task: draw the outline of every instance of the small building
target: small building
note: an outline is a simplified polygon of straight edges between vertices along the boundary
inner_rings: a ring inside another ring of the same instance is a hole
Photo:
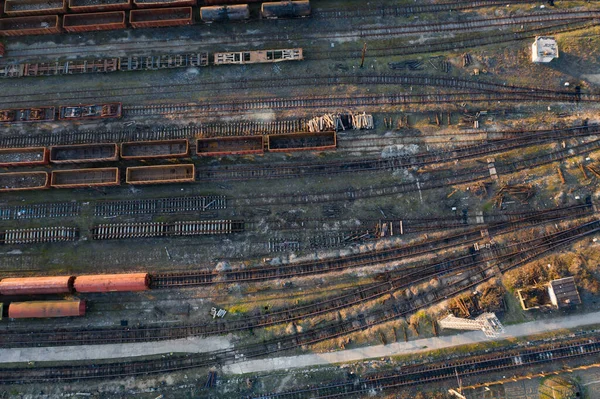
[[[551,281],[548,285],[548,290],[551,302],[555,307],[560,308],[581,304],[582,303],[573,277],[572,276]]]
[[[548,63],[554,59],[559,57],[558,45],[554,37],[546,36],[537,36],[532,46],[532,62],[537,63]]]

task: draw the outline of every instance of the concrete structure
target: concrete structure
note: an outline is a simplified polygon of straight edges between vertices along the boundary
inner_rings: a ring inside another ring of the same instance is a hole
[[[559,52],[557,43],[554,37],[544,36],[537,36],[532,46],[532,62],[539,63],[548,63],[554,59],[559,57]]]
[[[495,315],[494,313],[483,313],[475,319],[470,319],[458,318],[451,314],[439,321],[440,327],[448,329],[471,330],[482,330],[487,338],[493,338],[498,336],[504,332],[504,327]]]
[[[555,307],[559,308],[582,304],[573,276],[551,281],[548,285],[548,290],[551,302]]]

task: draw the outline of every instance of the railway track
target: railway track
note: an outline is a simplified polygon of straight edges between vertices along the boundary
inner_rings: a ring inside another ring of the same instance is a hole
[[[436,189],[481,181],[491,180],[489,167],[469,168],[458,170],[422,173],[412,182],[377,186],[357,189],[350,187],[344,190],[307,194],[298,193],[288,194],[242,197],[232,199],[231,204],[237,206],[260,206],[311,204],[327,202],[335,202],[388,196],[427,190]],[[545,165],[579,155],[586,154],[600,149],[600,140],[595,140],[565,149],[555,151],[539,156],[529,157],[517,162],[505,163],[496,162],[497,175],[508,174]]]
[[[583,131],[569,130],[569,134],[565,136],[555,131],[540,132],[528,135],[469,146],[458,147],[452,151],[430,151],[422,153],[397,157],[364,159],[358,161],[334,162],[315,164],[272,164],[265,166],[223,166],[216,168],[196,168],[196,181],[214,181],[267,179],[298,178],[311,175],[349,173],[354,173],[358,171],[397,170],[450,162],[483,156],[538,144],[551,140],[562,139],[576,137],[580,134],[588,135],[594,132],[600,132],[600,126],[588,128]]]
[[[480,259],[468,254],[426,266],[419,266],[390,272],[384,283],[375,283],[366,285],[349,293],[320,302],[238,321],[195,325],[140,328],[89,330],[62,330],[24,333],[16,330],[2,335],[2,346],[25,346],[85,344],[91,343],[132,342],[147,340],[178,338],[194,335],[218,334],[291,321],[304,317],[313,316],[352,305],[372,299],[398,289],[406,285],[429,279],[433,276],[446,274],[456,269],[472,268],[494,258],[514,257],[520,250],[527,249],[536,244],[545,246],[556,237],[561,238],[566,232],[560,232],[553,235],[535,239],[525,243],[519,243],[517,252],[513,246],[491,252]],[[244,271],[245,281],[256,281],[261,274],[267,273],[272,278],[284,278],[331,271],[337,271],[352,267],[364,267],[423,255],[448,248],[454,248],[458,245],[467,246],[482,239],[481,230],[477,229],[471,231],[424,242],[406,247],[354,255],[333,259],[258,269],[253,276],[249,271]],[[565,219],[571,219],[588,215],[593,208],[588,204],[539,212],[533,212],[510,223],[500,223],[494,226],[486,226],[489,234],[505,234],[534,224]],[[152,275],[152,288],[195,286],[204,275],[201,271],[197,273],[159,274]],[[211,279],[215,283],[240,282],[240,271],[231,271],[239,279],[233,280],[227,277],[227,271]]]
[[[74,241],[79,239],[79,229],[75,227],[61,227],[45,227],[21,229],[8,229],[0,232],[0,243],[7,244],[23,244],[42,243],[66,241]]]
[[[539,11],[534,13],[507,17],[482,17],[465,22],[459,21],[439,23],[419,23],[395,25],[357,29],[340,28],[336,29],[331,26],[327,26],[327,34],[318,28],[308,32],[298,29],[284,33],[270,35],[264,38],[260,29],[237,34],[235,40],[228,38],[212,38],[210,46],[229,45],[237,45],[254,42],[259,39],[264,42],[285,42],[299,40],[315,40],[356,39],[367,38],[371,39],[378,38],[387,39],[425,33],[438,33],[466,31],[480,29],[490,29],[500,26],[540,24],[553,22],[562,23],[572,23],[596,19],[600,13],[597,9],[586,11]],[[118,51],[146,51],[150,48],[162,51],[183,48],[185,52],[196,51],[207,51],[206,46],[198,45],[198,41],[184,40],[174,43],[155,40],[134,40],[118,44]],[[115,44],[105,45],[92,45],[84,43],[58,46],[52,49],[53,56],[68,56],[105,52],[111,54],[115,52]],[[6,52],[14,59],[50,54],[47,47],[14,48],[10,43],[6,47]]]
[[[383,94],[369,95],[316,97],[259,99],[255,100],[233,101],[189,104],[123,106],[124,116],[128,118],[138,117],[169,116],[177,115],[181,118],[249,113],[264,110],[280,111],[293,110],[318,110],[326,112],[332,109],[357,108],[368,110],[372,107],[393,106],[417,104],[466,104],[500,102],[522,102],[567,103],[579,101],[588,102],[595,102],[599,100],[596,95],[586,94],[581,95],[556,93],[506,92],[461,92],[457,93],[437,94]]]
[[[121,377],[126,376],[179,370],[233,362],[240,359],[253,358],[312,344],[353,332],[359,331],[384,322],[404,316],[417,310],[431,305],[446,297],[470,288],[489,278],[482,273],[481,279],[468,279],[461,281],[461,285],[457,284],[446,286],[434,293],[428,292],[426,298],[414,298],[400,302],[370,314],[368,323],[364,315],[337,321],[318,328],[294,335],[281,337],[260,343],[237,348],[203,354],[198,354],[154,360],[113,363],[90,366],[64,366],[60,368],[47,367],[19,369],[4,369],[0,379],[1,383],[16,383],[59,380],[74,380],[96,378]],[[506,270],[529,261],[550,251],[600,230],[600,221],[595,221],[554,235],[554,241],[546,240],[543,245],[515,256],[512,263],[503,269]]]
[[[487,1],[456,1],[437,4],[428,4],[404,6],[377,6],[366,9],[360,9],[344,10],[313,8],[311,17],[317,19],[355,18],[376,17],[407,17],[414,14],[431,13],[439,13],[449,11],[462,11],[490,7],[504,7],[508,4],[535,4],[535,1],[527,0],[516,0],[502,1],[491,0]]]
[[[66,218],[79,216],[81,212],[81,203],[74,201],[66,202],[44,203],[22,205],[4,206],[0,207],[0,220],[12,220],[33,219],[56,218]]]
[[[229,234],[244,231],[244,224],[242,221],[230,220],[203,220],[201,221],[179,221],[171,223],[163,222],[141,222],[105,224],[96,225],[90,229],[93,240],[127,239],[136,238],[165,237]]]
[[[234,82],[207,82],[199,89],[196,83],[184,83],[163,85],[159,84],[150,87],[141,85],[91,90],[73,90],[61,96],[62,101],[74,100],[96,102],[100,99],[137,102],[136,97],[144,97],[151,96],[155,99],[174,94],[208,92],[206,93],[224,92],[228,90],[275,88],[294,87],[313,87],[338,85],[362,85],[366,86],[383,85],[419,86],[437,88],[445,88],[491,92],[521,93],[525,96],[533,96],[544,94],[549,94],[565,101],[572,101],[581,97],[573,91],[558,91],[535,87],[510,86],[480,80],[476,81],[467,79],[404,75],[351,75],[341,74],[337,75],[316,76],[308,77],[297,76],[285,78],[260,79],[250,79]],[[35,91],[31,93],[22,93],[20,101],[25,104],[39,103],[43,104],[55,102],[56,93]],[[191,104],[175,104],[162,106],[168,109],[172,108],[173,112],[184,112]],[[8,107],[14,106],[14,100],[7,96],[0,96],[0,105],[4,104]],[[130,115],[135,115],[137,107],[125,107],[132,110]],[[256,104],[261,100],[251,100]]]
[[[109,217],[127,215],[136,215],[188,213],[189,212],[205,212],[211,210],[221,210],[227,208],[227,197],[223,196],[191,196],[189,197],[174,197],[151,199],[121,200],[98,201],[94,206],[94,215],[97,217]]]
[[[581,357],[596,355],[600,352],[600,338],[596,335],[586,338],[581,338],[574,342],[570,340],[564,343],[554,343],[547,347],[537,348],[527,348],[488,355],[472,356],[449,360],[441,363],[415,365],[404,367],[399,371],[384,373],[377,375],[353,380],[339,381],[334,383],[281,392],[273,392],[256,396],[247,397],[247,399],[299,399],[338,398],[370,394],[383,391],[428,383],[465,377],[509,370],[524,369],[529,367]]]

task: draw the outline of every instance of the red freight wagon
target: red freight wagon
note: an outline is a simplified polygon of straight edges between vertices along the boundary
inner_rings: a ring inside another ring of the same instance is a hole
[[[148,273],[131,273],[129,274],[114,274],[77,276],[74,283],[74,287],[77,292],[85,293],[102,292],[111,292],[120,291],[124,292],[131,291],[141,291],[149,289],[150,278]]]
[[[71,276],[50,276],[46,277],[14,278],[5,278],[0,281],[0,295],[27,295],[50,294],[58,294],[69,293],[72,291],[73,283],[75,277]]]
[[[14,302],[9,304],[8,313],[9,318],[46,318],[65,317],[84,316],[86,311],[86,304],[85,300],[72,300],[68,301],[44,301]]]

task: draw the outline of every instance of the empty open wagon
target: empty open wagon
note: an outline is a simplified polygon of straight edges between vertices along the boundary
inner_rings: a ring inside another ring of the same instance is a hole
[[[130,11],[130,25],[134,28],[161,27],[188,25],[193,23],[192,11],[192,7],[175,7],[171,8],[143,9]]]
[[[264,152],[263,140],[263,136],[241,136],[239,137],[231,137],[203,138],[197,139],[196,146],[196,154],[202,156],[219,156],[239,154],[260,154]]]
[[[21,166],[25,166],[42,165],[48,163],[48,152],[45,147],[33,147],[29,148],[6,148],[0,149],[0,167]]]
[[[129,184],[158,184],[169,183],[192,182],[195,180],[195,168],[193,164],[182,164],[180,165],[143,166],[139,167],[128,167],[126,171],[126,182]]]
[[[174,7],[193,6],[197,5],[197,0],[133,0],[134,5],[138,8],[151,8],[170,7]]]
[[[79,105],[67,106],[61,106],[59,109],[59,120],[74,120],[108,118],[120,118],[122,115],[122,103],[107,103],[105,104]],[[122,12],[118,12],[118,14],[125,14]],[[86,14],[90,16],[94,14]],[[109,12],[104,14],[110,14]]]
[[[45,15],[43,16],[32,16],[26,17],[6,18],[0,19],[0,36],[18,36],[29,35],[52,34],[60,33],[61,31],[59,17],[58,15]]]
[[[131,9],[132,5],[132,0],[69,0],[68,4],[69,8],[72,12],[79,13],[101,12],[112,11],[127,10]]]
[[[62,163],[74,163],[97,162],[101,162],[114,161],[118,160],[118,146],[114,143],[108,143],[106,144],[90,144],[72,145],[56,146],[50,147],[50,162],[59,164]]]
[[[112,12],[93,13],[79,14],[68,14],[63,17],[63,27],[66,32],[75,32],[96,31],[107,30],[124,29],[126,26],[125,11],[116,11]]]
[[[13,17],[31,15],[37,15],[60,14],[65,13],[67,8],[66,0],[6,0],[4,7],[4,11],[5,15]]]
[[[48,187],[49,177],[47,172],[14,172],[10,173],[4,173],[0,174],[0,192],[12,191],[29,190],[44,189]]]
[[[236,52],[214,53],[214,65],[233,64],[271,63],[298,60],[303,60],[303,53],[301,48],[296,48],[294,49],[284,49],[268,50],[246,51]]]
[[[246,3],[242,5],[218,6],[202,7],[201,6],[200,11],[201,20],[205,22],[216,22],[225,21],[242,20],[249,19],[250,15],[249,7]]]
[[[265,18],[273,19],[282,18],[294,18],[310,16],[311,12],[310,1],[283,1],[281,2],[267,2],[262,4],[261,11],[261,15]]]
[[[174,140],[161,140],[153,141],[131,142],[126,142],[121,144],[121,155],[122,159],[141,159],[185,157],[189,154],[189,145],[187,139],[176,139]]]
[[[115,167],[113,168],[94,168],[84,169],[62,170],[53,171],[51,179],[51,187],[60,188],[75,188],[88,187],[111,186],[116,186],[120,184],[119,175],[119,169]]]
[[[0,122],[5,123],[15,123],[36,122],[53,121],[56,116],[54,107],[42,107],[40,108],[12,109],[8,109],[0,110]]]
[[[309,150],[316,151],[332,149],[336,148],[336,132],[319,132],[317,133],[297,133],[277,135],[268,135],[268,150],[272,152],[281,152],[294,151]]]

